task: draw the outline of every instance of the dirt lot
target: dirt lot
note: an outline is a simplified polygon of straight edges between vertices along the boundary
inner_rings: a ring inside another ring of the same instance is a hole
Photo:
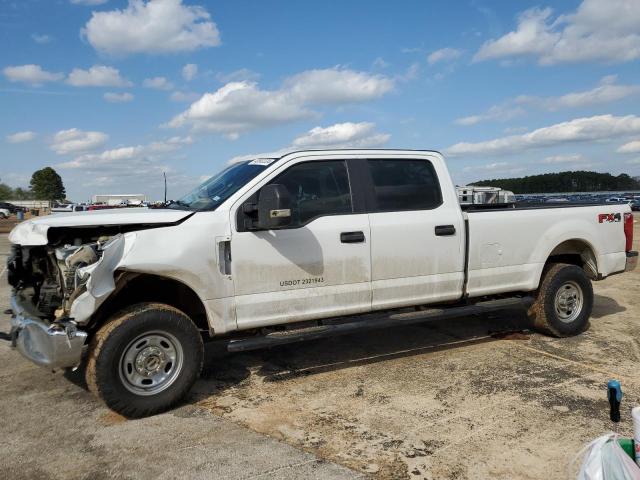
[[[12,214],[7,218],[0,218],[0,234],[9,233],[18,222],[16,214]],[[31,210],[24,213],[24,219],[28,219],[32,218]],[[48,211],[41,210],[39,214],[42,215],[46,215]]]
[[[610,429],[605,384],[611,377],[620,379],[625,393],[620,433],[631,435],[630,407],[640,404],[640,377],[637,372],[640,355],[640,270],[596,283],[595,307],[590,330],[577,338],[555,339],[524,331],[527,323],[519,311],[492,317],[429,322],[424,325],[282,347],[248,354],[223,356],[210,347],[205,373],[185,405],[173,412],[140,421],[125,421],[92,399],[74,378],[50,373],[29,364],[1,342],[0,404],[0,475],[9,478],[174,478],[355,478],[363,475],[372,478],[527,479],[567,478],[567,465],[585,442]],[[0,330],[7,330],[8,316],[0,319]],[[635,234],[637,250],[640,231],[636,216]],[[0,244],[0,254],[6,251],[6,240]],[[6,288],[0,302],[6,302]]]
[[[17,224],[17,221],[15,215],[12,215],[8,218],[0,218],[0,234],[9,233],[13,227]]]

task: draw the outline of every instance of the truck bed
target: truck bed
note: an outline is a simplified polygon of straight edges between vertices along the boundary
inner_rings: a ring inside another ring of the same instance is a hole
[[[543,268],[550,256],[579,252],[580,256],[592,264],[592,278],[597,279],[624,270],[626,259],[623,229],[623,215],[628,209],[627,205],[610,203],[570,204],[560,203],[546,204],[514,204],[498,208],[494,205],[464,209],[467,239],[467,278],[466,293],[471,297],[517,291],[530,291],[536,289]]]

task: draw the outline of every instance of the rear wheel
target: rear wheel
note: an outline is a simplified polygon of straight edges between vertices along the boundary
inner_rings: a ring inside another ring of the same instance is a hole
[[[528,311],[529,317],[533,322],[536,329],[544,333],[558,337],[564,337],[576,335],[586,330],[593,305],[593,292],[591,282],[582,268],[569,264],[554,263],[545,268],[539,288],[536,293],[535,301]]]
[[[185,396],[197,378],[202,368],[203,358],[203,345],[201,336],[194,324],[184,313],[170,306],[154,303],[143,303],[131,307],[117,314],[98,330],[90,345],[86,371],[86,379],[89,389],[106,403],[113,410],[127,417],[134,418],[152,415],[169,409]]]

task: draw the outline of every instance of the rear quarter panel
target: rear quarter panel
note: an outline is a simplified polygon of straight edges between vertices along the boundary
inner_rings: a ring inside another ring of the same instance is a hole
[[[623,224],[623,213],[629,211],[629,207],[624,205],[604,205],[600,206],[579,206],[556,208],[543,208],[469,212],[469,269],[468,290],[470,297],[512,291],[529,291],[537,288],[544,265],[552,251],[559,245],[568,240],[580,240],[590,247],[597,261],[597,272],[604,277],[615,272],[624,270],[626,257]]]

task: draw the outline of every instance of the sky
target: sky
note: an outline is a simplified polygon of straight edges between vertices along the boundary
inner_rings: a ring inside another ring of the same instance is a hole
[[[457,185],[477,180],[581,169],[640,176],[640,0],[483,1],[401,0],[298,1],[294,0],[0,0],[0,182],[27,188],[32,172],[49,165],[61,174],[70,200],[87,201],[95,194],[145,193],[151,199],[163,198],[163,172],[167,173],[169,198],[178,198],[235,159],[312,148],[404,148],[442,151]]]

